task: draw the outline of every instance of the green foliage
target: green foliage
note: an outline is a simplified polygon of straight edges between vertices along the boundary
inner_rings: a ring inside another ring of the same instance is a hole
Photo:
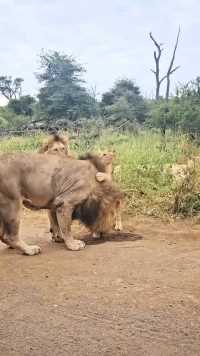
[[[23,80],[22,78],[18,78],[12,79],[12,77],[10,76],[0,76],[0,94],[4,96],[5,98],[9,100],[13,98],[16,98],[21,95],[21,87]]]
[[[65,118],[69,120],[75,120],[81,116],[89,117],[93,114],[95,101],[88,93],[83,84],[82,75],[85,71],[83,67],[74,60],[73,58],[55,51],[56,52],[50,52],[42,53],[40,57],[41,63],[41,72],[37,74],[37,77],[42,86],[38,95],[40,108],[44,117],[54,119]]]
[[[174,102],[176,118],[181,129],[187,132],[199,133],[200,127],[200,77],[197,77],[195,80],[191,81],[184,85],[179,86],[177,90],[176,97],[173,98]]]
[[[11,99],[8,104],[8,109],[15,113],[17,115],[33,116],[34,105],[36,101],[35,98],[29,95],[25,95],[27,96],[22,96],[18,99]]]
[[[190,82],[184,85],[178,86],[176,96],[172,97],[169,101],[162,100],[156,101],[151,101],[149,104],[149,118],[147,122],[148,126],[153,127],[159,128],[164,135],[166,130],[167,129],[171,129],[174,131],[181,130],[179,131],[188,132],[199,133],[200,129],[200,79],[198,76],[195,80]]]
[[[17,115],[15,114],[10,110],[6,107],[0,107],[0,128],[9,129],[15,129],[19,128],[24,124],[28,123],[29,119],[29,117],[22,115]]]
[[[45,137],[46,136],[42,133],[38,133],[31,136],[18,137],[2,138],[1,137],[0,144],[0,152],[8,153],[36,151],[38,148],[42,143]]]
[[[167,102],[165,100],[161,100],[159,101],[153,101],[149,103],[149,110],[150,108],[149,118],[146,123],[148,127],[153,127],[158,128],[160,129],[162,134],[165,135],[167,129],[171,128],[176,129],[177,121],[177,113],[174,112],[174,108],[172,100]]]
[[[128,79],[123,79],[117,81],[114,86],[110,91],[103,94],[101,103],[102,111],[107,123],[110,124],[119,125],[127,121],[131,122],[134,124],[138,123],[142,123],[145,121],[146,113],[146,108],[144,100],[140,93],[140,90],[138,86],[136,86],[134,82]]]
[[[8,124],[5,118],[1,116],[0,117],[0,128],[5,128],[3,129],[7,128]]]

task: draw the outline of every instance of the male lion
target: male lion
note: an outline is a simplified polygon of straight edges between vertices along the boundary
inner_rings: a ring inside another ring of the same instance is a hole
[[[105,153],[104,153],[99,156],[101,164],[102,165],[96,175],[96,178],[98,182],[108,181],[112,182],[113,167],[112,165],[113,159],[115,156],[114,152],[107,152]],[[114,229],[117,231],[121,231],[122,229],[121,211],[122,207],[122,203],[120,200],[116,206],[115,217],[115,222]],[[88,159],[92,161],[96,156],[93,156],[89,154],[80,157],[80,159]]]
[[[73,219],[78,219],[88,227],[91,232],[101,233],[109,230],[113,226],[116,204],[122,199],[123,195],[111,182],[107,181],[100,183],[96,181],[96,175],[101,165],[97,157],[95,161],[87,160],[70,160],[66,158],[55,155],[29,154],[2,154],[0,158],[0,238],[3,242],[12,247],[20,250],[27,255],[34,255],[40,253],[40,247],[27,245],[19,236],[20,214],[23,199],[27,200],[37,209],[48,209],[52,212],[52,217],[61,237],[69,250],[79,250],[85,247],[84,242],[74,239],[71,233],[71,224]]]

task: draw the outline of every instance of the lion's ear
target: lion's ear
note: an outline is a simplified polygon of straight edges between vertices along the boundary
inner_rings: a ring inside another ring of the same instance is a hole
[[[48,147],[49,148],[47,143],[43,145],[38,151],[38,153],[44,153],[48,151]]]
[[[62,136],[63,144],[67,146],[68,146],[69,142],[69,138],[68,135],[64,135],[66,136]]]

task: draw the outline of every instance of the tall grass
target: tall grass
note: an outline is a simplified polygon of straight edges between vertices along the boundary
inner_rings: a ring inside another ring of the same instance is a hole
[[[181,135],[175,136],[168,136],[164,141],[161,135],[149,132],[145,132],[144,134],[135,136],[129,135],[105,134],[95,145],[95,150],[106,148],[110,149],[114,148],[116,152],[116,163],[115,178],[119,183],[122,188],[127,194],[127,210],[133,212],[159,216],[164,215],[172,210],[174,189],[175,190],[173,179],[170,175],[164,173],[163,169],[166,164],[181,163],[185,162],[187,158],[193,154],[197,154],[197,148],[187,143],[187,137]]]
[[[24,152],[29,152],[37,150],[37,149],[42,143],[42,142],[46,136],[45,134],[39,132],[39,133],[29,136],[13,137],[5,138],[1,138],[0,141],[0,152],[5,153]]]
[[[107,130],[100,138],[89,142],[81,137],[71,142],[71,149],[77,155],[81,153],[89,151],[96,152],[115,150],[116,154],[116,159],[114,163],[114,178],[125,192],[127,202],[126,207],[128,212],[135,213],[143,213],[158,216],[163,216],[171,211],[176,189],[173,185],[173,181],[171,177],[163,172],[163,167],[167,164],[172,164],[178,162],[183,163],[186,159],[192,155],[198,155],[198,148],[193,145],[188,143],[186,137],[181,135],[173,136],[167,136],[165,140],[157,133],[145,132],[139,135],[119,134],[111,132]],[[44,134],[40,133],[29,137],[13,137],[0,140],[0,152],[13,152],[34,151],[39,147],[45,136]]]

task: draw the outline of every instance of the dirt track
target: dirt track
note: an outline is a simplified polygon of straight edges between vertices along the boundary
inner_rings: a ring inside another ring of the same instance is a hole
[[[137,356],[200,355],[200,226],[190,226],[189,222],[178,222],[174,224],[165,224],[155,220],[139,218],[128,219],[125,225],[126,230],[134,233],[130,236],[111,236],[98,243],[88,241],[86,249],[80,252],[67,251],[63,244],[56,244],[49,241],[46,213],[25,213],[22,226],[22,235],[30,243],[38,243],[42,248],[42,255],[27,257],[7,248],[1,243],[0,248],[0,356],[20,356],[103,355],[132,355]],[[75,226],[76,234],[80,234],[80,228]],[[82,228],[81,235],[86,234]]]

